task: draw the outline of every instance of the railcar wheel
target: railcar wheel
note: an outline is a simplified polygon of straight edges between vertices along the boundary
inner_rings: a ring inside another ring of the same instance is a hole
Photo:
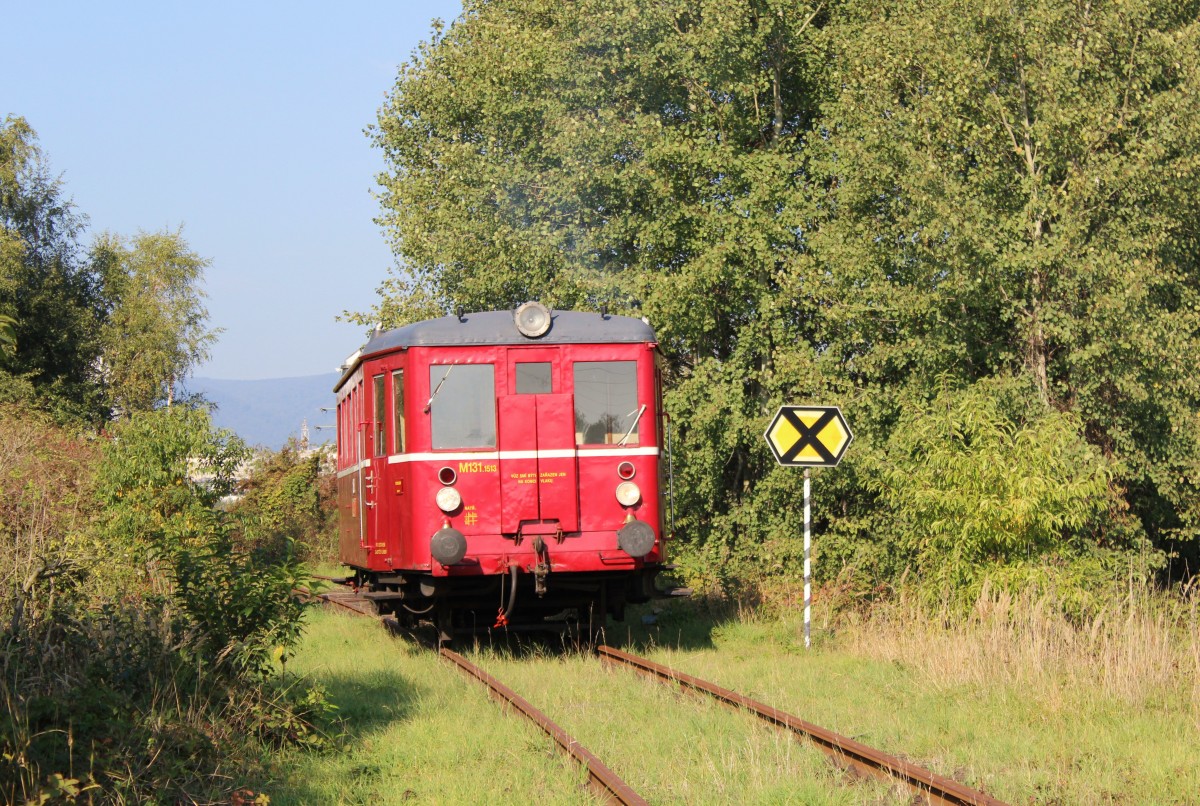
[[[452,644],[454,631],[453,622],[453,611],[447,602],[443,600],[439,600],[435,605],[435,622],[438,635],[437,640],[439,646],[448,646]]]

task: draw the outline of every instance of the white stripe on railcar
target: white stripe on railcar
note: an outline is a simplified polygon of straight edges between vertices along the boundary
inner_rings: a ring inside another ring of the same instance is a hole
[[[403,464],[417,462],[497,461],[502,460],[580,458],[659,456],[659,450],[656,446],[619,449],[602,448],[584,449],[570,449],[491,451],[453,453],[445,452],[428,452],[391,455],[387,457],[388,464]],[[341,478],[369,467],[370,460],[364,460],[338,472],[336,477]]]

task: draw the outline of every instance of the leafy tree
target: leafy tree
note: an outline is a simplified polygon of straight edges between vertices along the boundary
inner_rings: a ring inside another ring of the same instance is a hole
[[[1040,407],[1073,412],[1089,442],[1122,462],[1116,480],[1149,533],[1160,542],[1197,535],[1200,383],[1190,366],[1200,344],[1200,280],[1195,249],[1200,233],[1200,111],[1198,6],[1143,0],[1125,4],[946,2],[850,3],[830,37],[830,84],[839,92],[823,109],[822,137],[812,140],[813,169],[828,189],[812,251],[829,270],[829,339],[860,386],[871,390],[879,418],[898,402],[896,390],[949,372],[967,380],[1017,372],[1032,378]]]
[[[63,198],[61,182],[51,176],[36,141],[36,135],[23,118],[8,116],[0,125],[0,314],[12,318],[17,350],[14,357],[0,372],[0,395],[10,399],[24,395],[48,401],[65,414],[95,418],[103,414],[102,400],[93,369],[99,346],[96,336],[104,317],[99,278],[79,255],[77,237],[85,222],[68,199]]]
[[[905,514],[894,506],[888,461],[923,462],[892,439],[951,384],[1016,449],[1015,434],[1047,435],[1025,458],[1044,483],[1082,491],[1080,500],[1038,499],[1049,539],[1074,546],[1080,537],[1136,549],[1139,528],[1163,547],[1196,534],[1200,388],[1188,367],[1197,347],[1198,100],[1196,7],[1143,0],[1105,8],[1058,0],[1035,8],[1009,2],[849,2],[808,6],[767,0],[673,0],[657,4],[495,0],[465,4],[463,17],[433,37],[401,71],[374,135],[390,166],[382,178],[382,216],[399,261],[377,307],[358,320],[398,324],[452,307],[496,308],[536,297],[560,307],[597,307],[650,316],[669,359],[667,404],[681,445],[681,531],[703,540],[703,563],[745,572],[795,569],[798,514],[778,502],[799,500],[800,474],[774,466],[760,436],[776,404],[808,400],[843,404],[859,438],[844,465],[817,486],[828,552],[844,567],[869,567],[894,580],[914,555],[901,546]],[[1028,378],[1027,414],[994,407],[991,379]],[[1063,511],[1111,512],[1117,496],[1137,516],[1112,533],[1099,530],[1094,517],[1063,517]],[[1065,435],[1072,429],[1105,458],[1094,461]],[[1085,469],[1066,467],[1051,454],[1067,445]],[[1084,470],[1105,484],[1071,485]]]
[[[11,357],[15,352],[16,345],[15,326],[15,320],[7,316],[0,316],[0,357],[8,356]]]
[[[180,231],[138,234],[129,240],[109,234],[97,238],[91,256],[104,281],[105,299],[111,310],[101,336],[103,373],[112,401],[122,412],[143,411],[173,400],[177,383],[208,357],[208,349],[220,331],[206,328],[207,311],[203,303],[205,295],[200,286],[204,269],[209,262],[190,250]]]
[[[752,247],[771,251],[772,243],[738,222],[761,219],[787,201],[794,164],[788,147],[805,128],[813,105],[806,93],[805,41],[815,15],[792,4],[751,2],[589,3],[567,7],[542,0],[468,3],[463,17],[419,52],[419,62],[403,69],[375,135],[393,170],[384,181],[384,216],[405,273],[378,309],[360,318],[394,324],[451,304],[502,306],[537,294],[558,305],[609,303],[627,310],[636,309],[644,292],[671,298],[673,304],[697,309],[686,325],[665,318],[661,325],[705,333],[702,349],[729,352],[729,326],[714,323],[712,288],[746,284],[733,258],[749,259]],[[787,221],[770,233],[795,242]],[[752,240],[745,247],[730,244],[733,229]],[[664,274],[675,282],[670,295],[659,281]]]

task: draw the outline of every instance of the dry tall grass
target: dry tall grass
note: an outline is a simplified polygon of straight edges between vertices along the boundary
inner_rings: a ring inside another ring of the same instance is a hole
[[[901,663],[917,671],[928,685],[937,688],[976,684],[985,687],[1005,684],[1036,692],[1048,707],[1061,706],[1092,698],[1116,699],[1137,706],[1182,700],[1190,705],[1192,717],[1200,728],[1200,636],[1197,619],[1200,602],[1200,582],[1196,581],[1169,593],[1136,586],[1113,595],[1106,606],[1089,617],[1072,617],[1054,596],[1016,596],[1001,590],[985,588],[967,619],[931,612],[911,597],[873,610],[868,616],[849,619],[843,634],[844,646],[865,656]]]
[[[0,620],[14,632],[22,622],[36,618],[53,594],[76,569],[65,547],[70,536],[81,528],[92,514],[88,493],[96,448],[50,422],[47,416],[22,411],[10,406],[0,406],[0,592]]]

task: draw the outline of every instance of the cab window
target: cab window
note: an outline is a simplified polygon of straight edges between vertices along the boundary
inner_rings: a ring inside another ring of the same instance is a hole
[[[521,394],[548,394],[552,392],[551,383],[551,370],[552,366],[550,362],[521,362],[515,364],[516,393]]]
[[[605,361],[601,362],[576,362],[574,366],[574,395],[577,445],[637,444],[641,410],[637,401],[636,361]]]
[[[496,448],[496,412],[494,367],[489,364],[465,365],[430,365],[430,403],[432,448],[437,449],[478,448]]]

